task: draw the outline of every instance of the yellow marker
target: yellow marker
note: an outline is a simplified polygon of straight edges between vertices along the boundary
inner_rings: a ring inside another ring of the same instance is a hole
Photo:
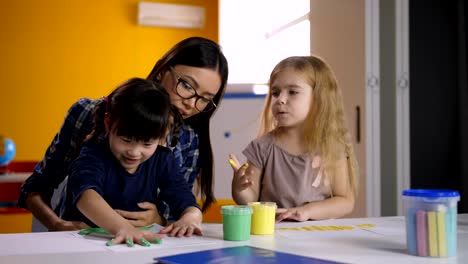
[[[237,166],[236,162],[232,159],[228,159],[228,161],[232,168],[236,169],[237,167]]]
[[[429,247],[429,256],[434,257],[438,256],[438,247],[437,226],[437,221],[436,212],[434,211],[428,211],[427,214],[428,237]]]

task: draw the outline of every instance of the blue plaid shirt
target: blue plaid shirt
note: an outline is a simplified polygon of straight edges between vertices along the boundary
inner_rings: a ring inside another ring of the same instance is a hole
[[[48,148],[42,161],[37,164],[31,176],[27,178],[20,190],[18,205],[24,208],[26,207],[26,199],[29,193],[34,192],[42,192],[47,193],[51,197],[54,191],[65,178],[68,174],[71,162],[77,157],[80,152],[80,148],[85,138],[92,130],[94,126],[94,114],[96,107],[103,99],[93,100],[84,98],[72,105],[67,114],[60,130],[55,136],[52,142]],[[171,149],[180,168],[180,172],[192,188],[199,171],[199,160],[198,137],[192,128],[187,125],[183,125],[179,136],[177,145]],[[163,201],[158,207],[158,212],[166,218],[171,220],[169,206]],[[63,208],[55,208],[56,213],[60,214]],[[167,140],[169,147],[170,136]],[[62,193],[62,200],[64,196]]]

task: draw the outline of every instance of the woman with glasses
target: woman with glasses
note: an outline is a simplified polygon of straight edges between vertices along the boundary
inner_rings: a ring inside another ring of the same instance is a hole
[[[226,84],[228,76],[228,65],[219,45],[212,41],[201,37],[192,37],[183,40],[170,49],[156,64],[146,79],[158,81],[164,86],[169,94],[171,102],[179,112],[184,119],[184,125],[166,138],[166,145],[171,146],[171,141],[177,137],[176,147],[171,147],[182,174],[192,188],[196,179],[203,203],[202,211],[206,210],[215,200],[212,187],[213,183],[213,158],[209,130],[209,122],[211,117],[224,94]],[[40,222],[50,231],[76,230],[87,227],[83,223],[65,221],[59,217],[63,211],[62,201],[63,191],[59,198],[51,199],[56,189],[64,185],[63,181],[67,177],[70,164],[77,156],[84,139],[91,131],[93,127],[93,113],[102,99],[94,100],[84,98],[75,103],[69,110],[60,131],[55,136],[42,161],[37,164],[32,175],[23,184],[18,202],[20,206],[29,209]],[[126,218],[135,226],[144,226],[155,222],[163,225],[166,220],[173,220],[166,204],[162,201],[158,206],[148,202],[138,204],[142,211],[134,212],[116,210],[120,214]],[[170,235],[191,235],[189,230],[169,230]]]

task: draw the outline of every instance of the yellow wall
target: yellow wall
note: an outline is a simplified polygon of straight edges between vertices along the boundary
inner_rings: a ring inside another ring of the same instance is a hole
[[[178,41],[191,36],[203,36],[218,42],[218,0],[168,1],[152,1],[157,2],[188,4],[206,7],[206,18],[205,27],[201,30],[143,27],[136,25],[138,0],[25,0],[21,1],[3,1],[0,5],[0,59],[0,134],[13,139],[17,150],[15,160],[41,160],[46,148],[61,125],[64,115],[71,104],[81,97],[97,98],[107,94],[121,82],[130,77],[146,77],[159,57]]]

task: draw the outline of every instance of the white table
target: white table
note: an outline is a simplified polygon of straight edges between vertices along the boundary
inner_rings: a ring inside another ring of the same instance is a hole
[[[98,251],[91,249],[91,242],[78,238],[72,232],[60,232],[0,235],[0,263],[103,263],[153,263],[153,259],[157,257],[218,248],[246,245],[335,261],[350,263],[468,263],[468,214],[458,215],[458,256],[449,258],[431,258],[411,256],[406,253],[405,230],[404,217],[389,217],[312,221],[300,223],[288,222],[277,224],[274,235],[252,236],[249,241],[239,242],[223,241],[222,236],[222,224],[204,224],[204,239],[211,243],[162,249],[156,245],[146,249],[138,248],[131,248],[124,252],[116,252],[102,246]],[[351,231],[329,231],[281,230],[286,227],[298,228],[303,227],[315,227],[319,225],[353,227]],[[74,252],[54,252],[54,247],[67,248]],[[44,251],[36,252],[39,247],[45,247]],[[9,252],[16,251],[14,255],[5,255]],[[164,240],[163,244],[170,241]]]

